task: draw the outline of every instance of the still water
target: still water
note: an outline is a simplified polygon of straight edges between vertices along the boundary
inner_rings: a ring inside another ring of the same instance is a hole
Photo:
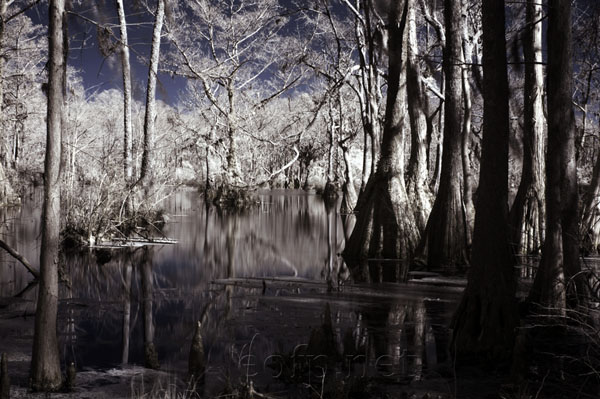
[[[87,251],[66,256],[59,314],[59,330],[63,362],[75,362],[78,369],[106,369],[128,364],[144,365],[144,340],[148,335],[155,346],[161,368],[185,376],[191,341],[197,321],[201,321],[204,348],[207,359],[206,390],[216,394],[229,381],[253,381],[264,388],[295,379],[295,363],[306,363],[306,356],[335,359],[326,363],[330,373],[342,373],[339,378],[371,376],[396,383],[412,379],[446,360],[447,326],[461,289],[395,283],[355,284],[340,257],[352,221],[324,203],[320,197],[300,191],[265,191],[260,194],[261,206],[241,214],[226,213],[205,205],[200,195],[193,191],[182,191],[170,198],[165,206],[169,218],[163,233],[178,243],[169,245],[153,245],[135,250]],[[31,192],[21,208],[2,211],[3,237],[37,267],[40,241],[40,192]],[[23,268],[2,252],[0,256],[0,297],[9,297],[26,289],[31,278]],[[325,345],[319,344],[319,333],[330,328],[334,335]],[[35,287],[22,294],[24,298],[35,302]]]

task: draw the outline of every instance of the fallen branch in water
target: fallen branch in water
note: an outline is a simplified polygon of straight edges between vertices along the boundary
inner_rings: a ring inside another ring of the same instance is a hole
[[[37,280],[39,277],[39,272],[30,264],[28,260],[14,249],[7,243],[0,239],[0,247],[7,251],[10,255],[21,263]]]

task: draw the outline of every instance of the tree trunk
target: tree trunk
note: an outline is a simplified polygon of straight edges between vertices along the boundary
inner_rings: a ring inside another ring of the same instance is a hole
[[[339,126],[336,126],[334,114],[331,104],[331,99],[328,104],[329,106],[329,118],[327,130],[329,142],[328,143],[328,153],[327,176],[327,180],[326,182],[328,185],[334,183],[335,179],[334,175],[335,163],[335,159],[337,143],[336,132]]]
[[[524,154],[521,181],[510,213],[511,243],[517,253],[538,253],[541,249],[541,245],[544,240],[545,208],[544,188],[545,183],[544,178],[545,169],[544,154],[543,74],[542,59],[542,5],[536,0],[528,0],[526,8],[526,22],[527,28],[523,39],[525,66],[524,101]]]
[[[237,134],[237,127],[235,113],[235,93],[233,77],[229,77],[227,86],[228,102],[227,119],[228,139],[228,151],[226,159],[227,160],[226,181],[227,186],[241,185],[241,174],[239,168],[237,157],[237,142],[236,138]]]
[[[61,112],[61,125],[62,129],[61,140],[61,153],[60,168],[61,172],[67,169],[69,162],[69,156],[71,153],[74,160],[75,156],[74,148],[70,148],[68,141],[70,137],[76,135],[71,133],[67,126],[68,122],[67,80],[67,73],[69,44],[68,37],[68,18],[63,16],[62,31],[63,44],[62,51],[63,63],[62,76],[63,106]],[[71,6],[71,2],[65,2],[65,8],[64,13],[67,14]],[[68,194],[69,198],[74,196],[72,191]],[[64,179],[66,175],[65,173],[61,173],[62,179]],[[73,181],[75,178],[75,173],[73,172]]]
[[[116,4],[119,18],[121,44],[120,42],[123,83],[123,94],[124,98],[123,107],[124,136],[123,143],[123,165],[126,188],[128,189],[132,182],[133,173],[132,160],[133,145],[132,136],[132,121],[131,113],[132,91],[131,80],[130,61],[126,21],[123,0],[116,0]]]
[[[164,0],[157,0],[157,7],[154,25],[150,60],[146,96],[146,109],[144,123],[144,137],[141,170],[141,175],[140,179],[146,191],[154,182],[154,149],[156,109],[156,87],[160,49],[161,35],[165,10],[165,4]]]
[[[342,188],[343,197],[340,212],[345,213],[350,213],[352,212],[357,201],[357,195],[356,190],[354,184],[354,178],[351,166],[351,163],[348,145],[344,142],[340,141],[339,144],[342,150],[342,154],[344,162],[344,182]]]
[[[352,140],[355,135],[350,135],[345,138],[341,137],[347,130],[345,120],[343,116],[345,105],[340,89],[337,94],[337,100],[338,112],[340,116],[339,120],[340,124],[339,128],[340,136],[336,142],[342,152],[342,157],[344,164],[344,170],[343,168],[344,177],[342,180],[342,201],[340,209],[340,212],[345,213],[351,213],[356,205],[357,195],[354,185],[354,179],[349,151],[349,146],[348,141]],[[340,180],[339,179],[336,172],[336,180]]]
[[[510,361],[518,318],[515,297],[515,284],[513,275],[514,259],[509,248],[508,215],[508,193],[509,99],[506,55],[504,3],[496,0],[484,0],[482,9],[483,27],[483,66],[484,70],[483,79],[484,113],[481,166],[474,228],[471,266],[468,277],[468,283],[454,318],[452,344],[456,358],[463,359],[473,356],[480,359],[495,361]]]
[[[442,163],[439,188],[428,221],[426,230],[422,239],[421,251],[427,254],[427,262],[430,269],[443,269],[450,272],[467,263],[467,223],[464,210],[463,195],[461,188],[463,183],[461,151],[462,139],[462,100],[461,55],[462,40],[461,19],[462,9],[460,0],[445,0],[444,12],[446,32],[446,45],[444,49],[444,55],[443,66],[445,77],[444,128]]]
[[[548,10],[548,30],[547,34],[548,52],[547,79],[548,107],[548,146],[546,162],[546,237],[539,269],[529,296],[529,301],[538,304],[549,312],[565,315],[568,295],[570,306],[586,295],[585,276],[580,275],[578,221],[578,196],[575,141],[576,137],[574,113],[572,106],[572,89],[571,4],[570,0],[550,0]]]
[[[363,193],[365,189],[368,182],[369,173],[369,169],[367,168],[368,162],[367,164],[369,148],[368,144],[369,138],[368,134],[366,130],[364,130],[363,135],[363,146],[362,163],[361,180],[361,184],[359,188],[359,194]]]
[[[440,176],[441,178],[442,163],[443,147],[442,143],[444,139],[443,122],[444,108],[443,104],[440,104],[436,112],[430,116],[430,121],[431,131],[437,130],[437,140],[435,152],[436,156],[434,162],[434,166],[433,175],[429,185],[431,193],[435,193],[439,190]],[[445,81],[443,73],[442,76],[442,93],[445,99]],[[433,122],[437,114],[438,119],[438,123]]]
[[[366,57],[361,65],[363,75],[367,80],[366,88],[368,123],[368,131],[371,141],[371,170],[370,176],[374,174],[380,157],[382,141],[381,132],[381,128],[379,120],[379,110],[381,98],[380,85],[379,60],[376,53],[381,50],[377,47],[381,44],[376,42],[374,33],[372,30],[372,19],[371,17],[373,4],[371,0],[368,0],[365,5],[366,37],[367,42],[366,51]]]
[[[432,198],[428,185],[427,140],[427,121],[425,111],[425,95],[421,81],[421,76],[418,58],[419,52],[417,36],[416,7],[415,0],[409,0],[407,22],[408,33],[407,80],[406,84],[408,97],[408,112],[410,120],[411,134],[411,151],[408,166],[407,187],[408,197],[413,207],[416,221],[419,232],[424,231],[431,208]]]
[[[364,23],[359,20],[359,14],[355,16],[355,37],[358,53],[360,69],[358,80],[360,88],[361,117],[364,133],[363,166],[359,196],[364,192],[370,176],[374,174],[380,150],[381,129],[379,119],[379,111],[381,96],[380,83],[379,60],[377,56],[377,46],[372,29],[371,15],[373,6],[370,0],[361,4],[357,3],[357,7],[363,5],[363,13],[360,18],[364,18]],[[370,153],[370,168],[367,168],[369,155]]]
[[[472,183],[470,153],[470,148],[472,117],[472,99],[471,88],[468,71],[472,62],[472,43],[469,37],[469,30],[467,17],[468,13],[466,1],[463,5],[462,26],[463,35],[462,40],[463,62],[461,73],[464,107],[462,137],[461,142],[461,152],[463,176],[463,199],[465,207],[466,230],[467,236],[467,245],[471,246],[471,233],[474,221],[474,208],[472,196]]]
[[[54,391],[60,388],[62,381],[57,335],[58,281],[58,271],[60,236],[60,176],[62,121],[62,109],[64,104],[63,87],[63,45],[63,32],[64,0],[51,0],[49,4],[49,54],[48,69],[49,79],[47,117],[47,136],[44,181],[44,198],[42,222],[42,235],[40,259],[40,278],[34,332],[32,359],[31,384],[33,389],[39,391]]]
[[[403,36],[408,6],[407,2],[392,3],[389,12],[389,25],[390,25],[388,85],[385,120],[380,157],[376,173],[371,177],[363,195],[364,199],[359,201],[356,225],[344,251],[344,258],[351,268],[362,267],[368,258],[404,259],[411,257],[417,243],[419,234],[411,205],[408,200],[404,179],[403,148],[403,131],[405,127],[404,115],[406,98],[400,87],[403,64]]]

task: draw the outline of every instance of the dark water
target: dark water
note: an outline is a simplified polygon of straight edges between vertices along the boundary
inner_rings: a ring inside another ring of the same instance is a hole
[[[337,360],[328,363],[329,373],[339,374],[339,378],[371,376],[395,383],[410,379],[446,360],[447,325],[461,289],[435,288],[412,284],[354,284],[338,254],[342,251],[349,222],[315,196],[299,191],[262,193],[260,207],[240,215],[221,212],[206,207],[198,193],[188,191],[175,194],[166,205],[169,220],[164,231],[165,235],[178,241],[175,245],[156,245],[135,250],[114,250],[101,255],[91,252],[67,255],[64,267],[71,286],[63,283],[59,320],[62,358],[66,362],[74,361],[79,369],[106,369],[120,366],[124,359],[131,364],[143,364],[144,322],[152,329],[161,368],[185,375],[190,344],[197,321],[201,321],[205,352],[208,359],[207,390],[216,393],[228,381],[253,381],[262,386],[274,387],[295,376],[282,373],[282,362],[306,363],[306,344],[328,323],[324,316],[330,313],[333,338],[326,347],[312,345],[313,356],[323,355]],[[3,238],[38,266],[40,225],[39,192],[28,197],[22,208],[3,211]],[[24,289],[31,279],[25,270],[4,254],[0,254],[0,297],[8,297]],[[36,293],[34,288],[23,295],[34,302]],[[129,350],[123,352],[125,337],[129,337]],[[320,377],[310,372],[303,379]],[[129,322],[123,320],[126,312],[130,312]]]

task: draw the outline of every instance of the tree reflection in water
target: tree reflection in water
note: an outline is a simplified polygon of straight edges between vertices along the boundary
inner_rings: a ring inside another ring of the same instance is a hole
[[[147,348],[153,348],[162,367],[173,371],[184,378],[187,374],[190,343],[198,321],[202,321],[202,337],[208,362],[204,390],[207,395],[221,393],[224,381],[254,381],[256,386],[284,384],[271,367],[274,355],[298,352],[308,344],[312,331],[322,327],[325,304],[329,302],[333,337],[339,358],[329,368],[334,382],[348,376],[359,379],[365,375],[397,381],[416,378],[446,356],[437,349],[445,338],[444,328],[457,294],[440,290],[431,293],[414,286],[384,282],[398,280],[402,268],[390,262],[367,266],[366,274],[373,285],[357,284],[348,278],[349,272],[338,256],[353,222],[352,215],[340,216],[336,206],[325,206],[320,198],[302,193],[270,193],[263,195],[261,207],[241,214],[222,212],[203,203],[196,193],[182,192],[172,199],[168,211],[171,215],[163,233],[178,240],[178,244],[112,251],[99,262],[95,252],[68,253],[65,272],[71,281],[71,289],[63,287],[59,320],[64,360],[73,359],[79,368],[118,367],[123,364],[149,365]],[[13,244],[30,259],[37,259],[35,242],[40,219],[26,219],[36,207],[31,207],[17,217],[12,233],[21,239]],[[11,281],[11,285],[0,285],[0,290],[10,289],[10,295],[24,288],[29,280],[26,270],[1,268],[0,282]]]

